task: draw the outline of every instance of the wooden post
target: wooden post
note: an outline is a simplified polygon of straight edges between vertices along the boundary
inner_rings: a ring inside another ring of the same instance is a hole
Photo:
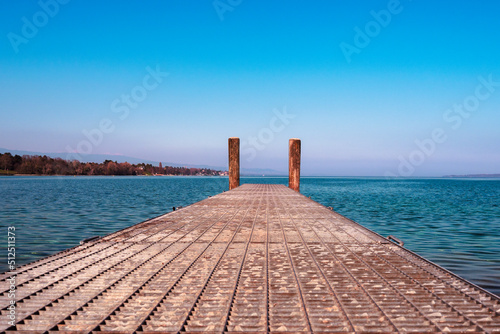
[[[301,143],[300,139],[293,138],[289,140],[289,188],[290,188],[300,193],[300,169],[301,147]]]
[[[231,137],[228,141],[229,163],[229,190],[233,189],[239,186],[240,184],[240,139],[236,137]]]

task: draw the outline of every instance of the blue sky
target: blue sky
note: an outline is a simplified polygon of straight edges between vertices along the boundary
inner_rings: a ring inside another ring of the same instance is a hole
[[[288,138],[302,138],[302,175],[437,176],[445,174],[500,173],[500,4],[496,1],[363,1],[251,1],[247,0],[193,1],[44,1],[0,1],[0,147],[41,152],[73,152],[128,155],[150,160],[227,166],[227,137],[238,136],[242,141],[242,167],[287,170]]]

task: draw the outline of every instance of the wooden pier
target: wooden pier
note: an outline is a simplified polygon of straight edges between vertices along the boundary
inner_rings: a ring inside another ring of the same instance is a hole
[[[236,188],[186,207],[18,268],[16,278],[16,325],[8,326],[10,273],[0,275],[1,307],[0,331],[8,333],[162,333],[207,332],[297,333],[426,332],[500,332],[500,302],[499,298],[416,255],[404,248],[282,185],[244,184]]]

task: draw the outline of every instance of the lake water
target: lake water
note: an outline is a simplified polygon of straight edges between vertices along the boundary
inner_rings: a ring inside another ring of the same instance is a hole
[[[305,195],[384,236],[393,235],[405,242],[405,247],[500,296],[500,179],[417,179],[389,180],[374,178],[302,178],[300,191]],[[7,270],[7,226],[16,227],[17,264],[21,265],[76,245],[85,238],[97,235],[104,235],[170,211],[173,207],[188,205],[228,189],[228,179],[215,177],[0,177],[1,208],[0,212],[1,238],[0,272]],[[272,183],[287,184],[288,178],[242,178],[241,183]]]

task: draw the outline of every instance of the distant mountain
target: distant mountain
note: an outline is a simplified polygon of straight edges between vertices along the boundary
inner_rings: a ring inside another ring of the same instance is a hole
[[[128,156],[120,155],[90,154],[77,154],[81,157],[80,162],[92,162],[101,163],[108,159],[119,163],[126,162],[133,164],[138,164],[140,163],[151,164],[158,167],[160,161],[155,161],[142,159]],[[7,149],[3,148],[0,148],[0,153],[5,153],[9,152],[13,155],[37,155],[41,156],[45,155],[52,158],[60,158],[66,160],[76,159],[75,157],[67,153],[48,153]],[[270,169],[248,168],[242,168],[240,172],[242,176],[285,176],[287,173]],[[216,166],[204,165],[186,164],[162,161],[163,166],[198,168],[203,168],[217,170],[228,170],[227,166]]]
[[[500,174],[467,174],[465,175],[448,175],[442,177],[449,178],[500,178]]]

